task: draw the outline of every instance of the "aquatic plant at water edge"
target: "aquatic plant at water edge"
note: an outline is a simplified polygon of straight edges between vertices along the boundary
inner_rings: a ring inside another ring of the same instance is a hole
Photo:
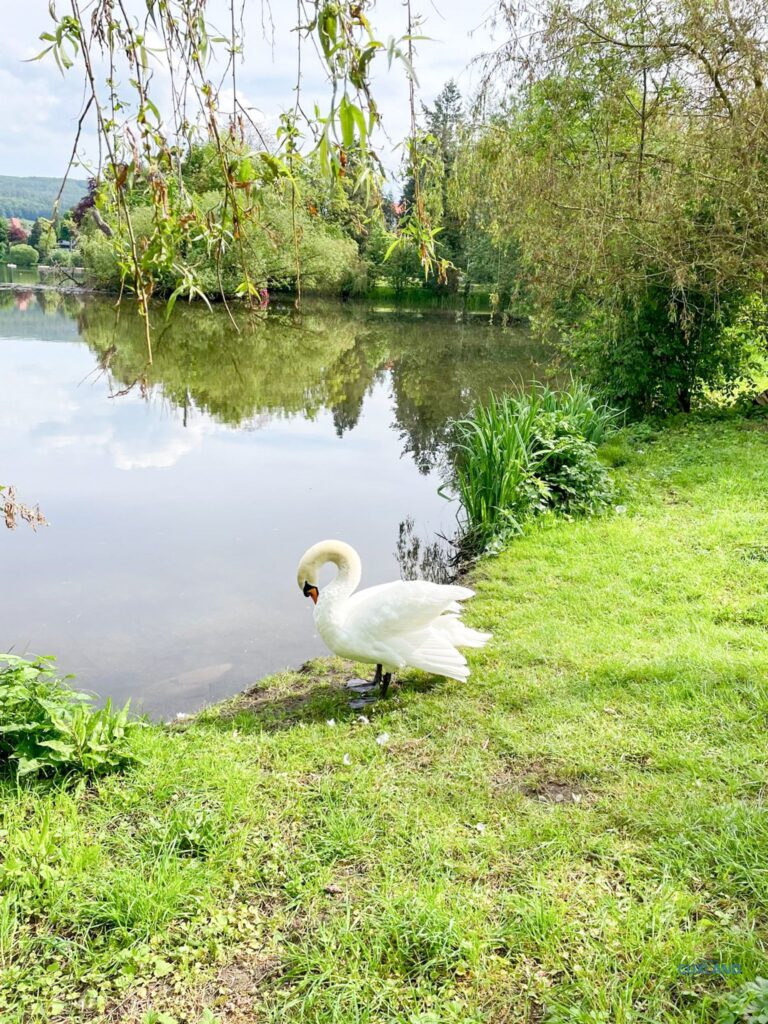
[[[92,708],[90,695],[73,689],[54,673],[52,658],[41,658],[31,661],[12,655],[3,655],[0,659],[0,764],[8,764],[18,776],[33,775],[100,774],[118,769],[136,760],[130,741],[130,735],[141,723],[128,718],[128,705],[115,711],[109,702],[101,709]]]
[[[493,541],[520,532],[523,523],[536,514],[552,511],[571,516],[595,513],[607,504],[611,495],[610,479],[597,454],[597,446],[618,423],[622,415],[590,393],[583,385],[575,381],[561,392],[536,384],[523,396],[491,394],[487,402],[476,406],[470,416],[455,423],[454,463],[451,484],[461,504],[459,546],[468,554],[485,550]]]

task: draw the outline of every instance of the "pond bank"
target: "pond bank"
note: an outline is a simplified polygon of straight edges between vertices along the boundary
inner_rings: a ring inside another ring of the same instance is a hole
[[[374,312],[399,311],[464,315],[468,317],[494,317],[510,324],[521,324],[529,322],[527,317],[496,308],[491,304],[487,293],[476,294],[466,297],[458,293],[442,295],[414,288],[399,292],[389,288],[373,287],[367,291],[344,298],[310,291],[304,293],[303,300],[311,310],[313,302],[332,301],[341,305],[369,305]],[[77,294],[99,296],[116,299],[118,293],[83,281],[77,281],[58,268],[42,265],[17,271],[18,279],[9,281],[0,279],[0,291],[49,292],[60,292],[65,295]],[[273,291],[268,305],[259,310],[295,304],[296,292]],[[228,295],[227,300],[235,310],[248,308],[248,304],[241,298]],[[159,315],[165,317],[165,302],[161,297],[152,301]],[[224,306],[219,296],[210,299],[213,308]],[[192,305],[204,313],[205,307],[201,300],[194,300]],[[53,278],[58,275],[58,280],[39,280],[39,271],[44,271],[46,277]],[[0,270],[9,271],[0,263]]]
[[[333,1021],[345,1024],[426,1020],[448,1024],[508,1020],[714,1021],[725,992],[764,972],[768,913],[765,728],[768,711],[768,420],[696,418],[623,434],[604,450],[622,489],[615,515],[538,527],[477,568],[468,621],[495,634],[487,649],[470,653],[473,674],[466,686],[409,672],[364,722],[348,711],[340,663],[324,660],[265,679],[254,689],[171,730],[151,725],[136,738],[145,763],[135,771],[68,792],[3,785],[3,953],[0,1015],[7,1024],[108,1020],[143,1024],[152,1010],[182,1022]],[[729,966],[728,973],[691,974],[686,967],[708,958]]]

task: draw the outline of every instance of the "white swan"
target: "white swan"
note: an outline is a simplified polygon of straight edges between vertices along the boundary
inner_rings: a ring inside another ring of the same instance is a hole
[[[437,584],[425,581],[397,581],[376,586],[354,593],[361,579],[361,562],[357,552],[349,545],[339,540],[324,540],[310,547],[302,557],[298,568],[297,581],[305,596],[311,597],[315,604],[314,619],[321,638],[332,651],[341,657],[376,665],[374,684],[382,683],[385,695],[393,670],[409,666],[457,680],[466,680],[470,674],[466,659],[457,647],[482,647],[491,635],[467,627],[461,620],[459,602],[472,597],[474,592],[463,586]],[[339,571],[331,582],[320,591],[318,583],[320,569],[328,562],[334,563]],[[361,692],[370,691],[374,685],[355,681],[359,686],[349,685]]]

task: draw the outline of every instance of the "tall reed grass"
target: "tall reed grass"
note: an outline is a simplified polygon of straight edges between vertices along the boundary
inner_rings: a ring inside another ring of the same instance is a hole
[[[524,522],[539,513],[552,510],[571,515],[595,512],[610,499],[610,482],[595,449],[619,424],[622,414],[599,399],[577,380],[566,388],[558,391],[535,383],[524,395],[491,394],[486,402],[475,407],[469,417],[456,422],[451,485],[460,502],[460,548],[464,554],[476,554],[509,535],[520,532]]]

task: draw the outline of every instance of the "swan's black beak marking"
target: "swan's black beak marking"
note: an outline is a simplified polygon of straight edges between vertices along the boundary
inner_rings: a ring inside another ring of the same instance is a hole
[[[316,604],[319,596],[319,589],[316,585],[311,585],[308,581],[304,581],[303,590],[304,597],[311,597],[314,603]]]

